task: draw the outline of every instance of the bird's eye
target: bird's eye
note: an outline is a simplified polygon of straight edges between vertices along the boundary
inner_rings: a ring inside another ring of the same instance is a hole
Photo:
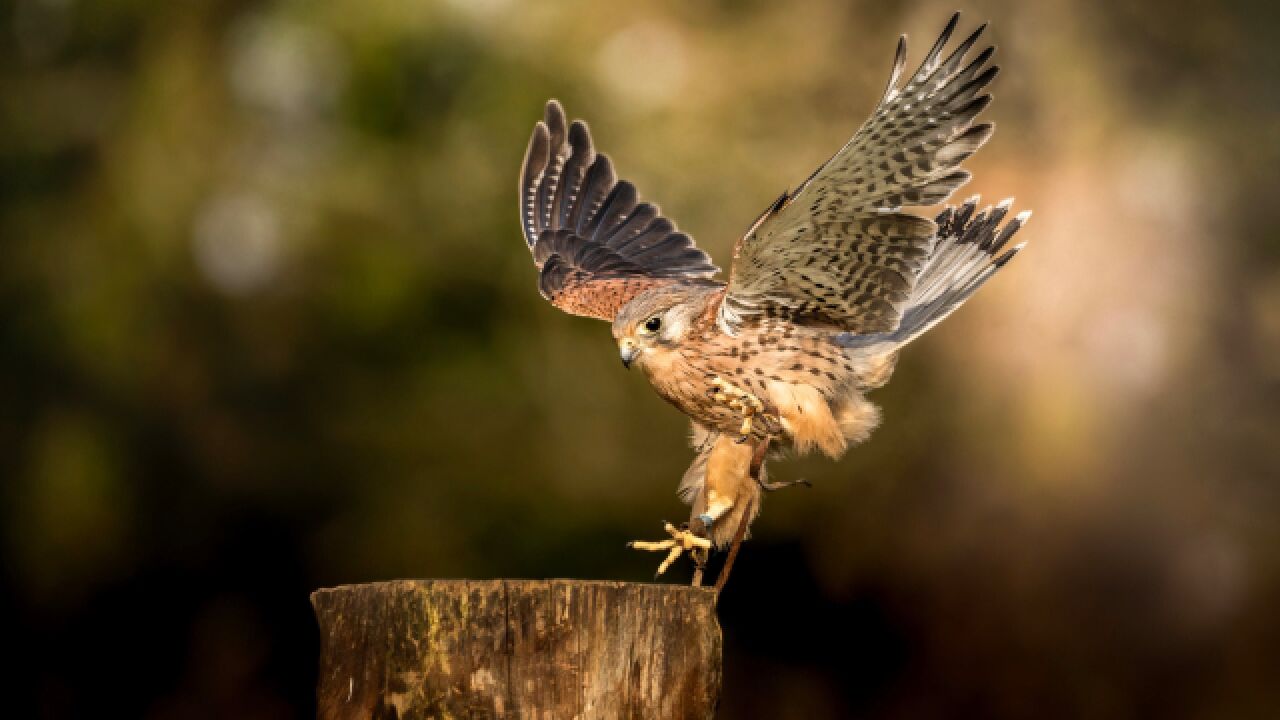
[[[661,326],[661,319],[655,316],[649,319],[645,323],[645,328],[650,332],[657,332]]]

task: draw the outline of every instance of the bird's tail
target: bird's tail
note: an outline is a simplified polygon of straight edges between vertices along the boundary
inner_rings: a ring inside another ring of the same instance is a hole
[[[938,231],[934,250],[918,278],[897,330],[890,334],[895,345],[901,346],[915,339],[951,314],[1024,246],[1023,242],[1005,250],[1010,239],[1029,219],[1031,211],[1023,211],[1001,226],[1012,204],[1013,198],[1006,199],[993,208],[989,206],[975,215],[979,198],[974,196],[957,207],[948,206],[936,219]]]

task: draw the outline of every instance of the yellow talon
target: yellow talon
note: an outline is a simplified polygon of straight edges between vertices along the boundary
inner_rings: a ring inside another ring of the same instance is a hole
[[[659,541],[635,541],[627,544],[631,548],[648,551],[667,551],[668,555],[660,565],[655,577],[661,575],[686,551],[705,550],[711,548],[712,544],[708,539],[699,537],[688,531],[678,529],[670,523],[664,523],[664,529],[672,538]]]
[[[742,422],[739,433],[739,442],[744,442],[750,437],[755,427],[755,422],[757,418],[764,424],[765,432],[771,435],[778,434],[781,430],[781,424],[778,417],[767,412],[764,402],[754,394],[737,387],[717,375],[709,379],[712,387],[708,394],[714,399],[720,402],[730,409],[742,415]]]

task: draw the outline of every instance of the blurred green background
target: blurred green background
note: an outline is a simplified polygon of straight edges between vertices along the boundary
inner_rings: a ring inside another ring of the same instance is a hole
[[[684,420],[618,363],[606,324],[562,315],[540,299],[516,218],[516,174],[532,124],[549,96],[591,122],[597,142],[627,177],[721,260],[754,215],[846,141],[882,92],[898,33],[909,32],[914,68],[955,3],[689,1],[621,4],[503,0],[300,0],[293,2],[0,0],[0,455],[5,647],[22,664],[6,703],[14,717],[285,718],[311,715],[317,639],[306,596],[318,586],[400,577],[566,576],[647,581],[656,559],[622,547],[686,513],[673,491],[690,458]],[[1276,193],[1280,183],[1280,11],[1270,2],[989,2],[963,4],[962,32],[989,18],[1004,70],[995,87],[995,140],[968,164],[976,179],[963,191],[1033,209],[1028,250],[957,315],[906,352],[892,384],[874,395],[887,419],[872,441],[837,463],[812,458],[773,464],[775,478],[808,477],[816,486],[770,495],[724,598],[727,718],[1126,717],[1274,718],[1280,715],[1280,257]]]

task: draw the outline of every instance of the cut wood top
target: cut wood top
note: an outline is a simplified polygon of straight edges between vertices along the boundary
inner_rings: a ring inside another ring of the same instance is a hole
[[[715,613],[715,593],[710,589],[685,586],[573,580],[401,580],[320,590],[311,595],[322,635],[318,697],[320,718],[629,718],[712,718],[720,691],[722,639]]]

